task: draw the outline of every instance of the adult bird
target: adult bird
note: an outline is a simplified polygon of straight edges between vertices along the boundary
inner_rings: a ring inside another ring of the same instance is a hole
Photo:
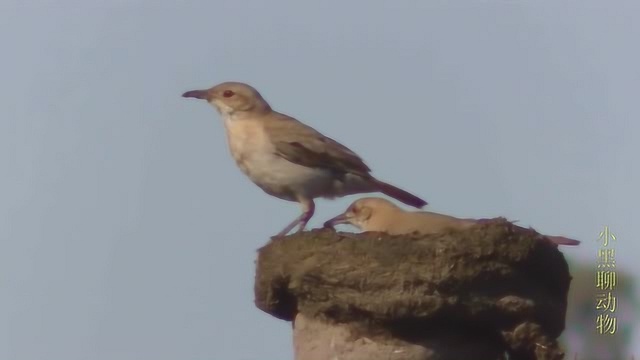
[[[371,170],[358,155],[343,145],[290,116],[274,111],[257,90],[250,85],[238,82],[225,82],[205,90],[196,90],[185,92],[182,97],[202,99],[215,107],[223,119],[230,152],[239,168],[258,186],[267,193],[278,198],[299,203],[302,209],[302,214],[284,228],[277,236],[287,235],[297,224],[302,231],[315,211],[314,198],[334,198],[359,193],[381,192],[408,205],[420,208],[427,204],[427,202],[403,190],[377,179],[370,174]]]

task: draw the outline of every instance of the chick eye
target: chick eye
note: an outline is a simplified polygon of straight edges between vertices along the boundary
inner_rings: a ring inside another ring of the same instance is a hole
[[[236,94],[234,92],[230,90],[227,90],[223,92],[223,96],[227,98],[231,97]]]

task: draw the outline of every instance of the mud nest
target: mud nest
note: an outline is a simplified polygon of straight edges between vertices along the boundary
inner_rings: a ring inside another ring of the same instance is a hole
[[[380,233],[337,233],[332,230],[316,230],[273,239],[259,251],[255,282],[255,303],[258,308],[280,319],[292,321],[299,312],[307,317],[335,323],[349,323],[367,336],[378,336],[416,343],[435,334],[470,334],[479,335],[500,346],[514,359],[563,359],[563,354],[556,340],[565,327],[565,316],[570,279],[567,263],[558,248],[532,229],[519,228],[501,218],[461,231],[454,230],[432,235],[414,235],[392,236]]]

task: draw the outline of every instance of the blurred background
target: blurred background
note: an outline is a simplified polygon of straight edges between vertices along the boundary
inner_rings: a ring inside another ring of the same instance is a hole
[[[298,205],[269,197],[242,175],[229,156],[219,116],[207,104],[180,98],[182,92],[232,80],[248,82],[258,88],[275,109],[296,117],[361,154],[376,176],[429,200],[431,210],[463,217],[507,217],[546,234],[570,236],[584,241],[580,247],[562,247],[574,275],[564,342],[571,359],[626,359],[640,354],[637,275],[640,271],[638,229],[639,135],[640,27],[637,21],[640,3],[633,1],[381,1],[303,3],[293,0],[263,1],[73,0],[3,0],[0,5],[0,165],[0,360],[78,359],[292,359],[290,324],[264,315],[253,306],[253,275],[256,250],[299,213]],[[598,235],[607,225],[615,236],[618,306],[616,335],[600,335],[595,331]],[[312,227],[347,208],[354,196],[333,201],[319,200]]]

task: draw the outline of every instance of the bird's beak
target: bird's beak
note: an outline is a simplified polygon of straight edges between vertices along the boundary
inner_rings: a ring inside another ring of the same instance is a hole
[[[351,224],[350,218],[345,214],[347,213],[343,213],[333,218],[326,221],[323,226],[325,228],[332,228],[336,225],[343,224]]]
[[[195,98],[200,99],[207,100],[209,95],[207,90],[191,90],[193,91],[188,91],[183,94],[182,93],[182,97],[189,98]]]

